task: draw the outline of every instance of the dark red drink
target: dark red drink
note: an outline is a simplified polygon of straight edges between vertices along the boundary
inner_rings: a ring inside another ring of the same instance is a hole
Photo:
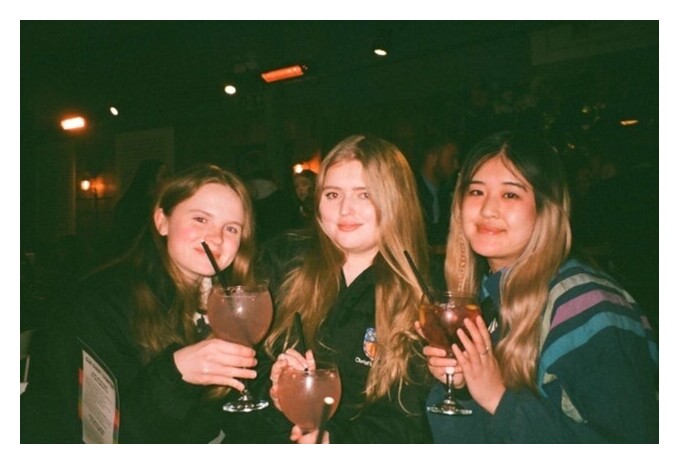
[[[446,350],[452,357],[451,345],[455,343],[461,346],[457,333],[458,329],[464,327],[465,318],[475,319],[481,315],[479,306],[474,297],[463,295],[448,295],[441,298],[439,303],[421,302],[419,309],[419,321],[425,337],[430,345]]]

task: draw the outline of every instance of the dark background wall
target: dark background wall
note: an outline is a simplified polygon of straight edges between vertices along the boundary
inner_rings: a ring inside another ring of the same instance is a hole
[[[96,253],[111,226],[113,208],[128,184],[137,164],[144,158],[162,158],[174,171],[200,161],[219,164],[240,173],[253,152],[260,151],[277,182],[289,189],[292,164],[320,157],[344,136],[354,133],[373,133],[396,143],[414,163],[419,141],[435,131],[458,137],[464,148],[490,132],[522,125],[544,133],[573,165],[601,150],[623,165],[648,164],[651,170],[649,189],[657,202],[659,75],[659,24],[655,21],[189,21],[21,21],[21,95],[20,198],[22,252],[41,253],[68,237]],[[294,80],[265,85],[258,74],[263,71],[294,63],[308,64],[308,75]],[[61,116],[78,111],[90,122],[86,130],[68,135],[58,128]],[[97,176],[101,185],[96,197],[78,189],[79,180]],[[380,59],[372,53],[372,44],[381,37],[389,40],[389,56]],[[236,97],[227,97],[221,89],[230,78],[240,83]],[[114,118],[107,111],[111,104],[119,108],[121,114]],[[638,120],[634,126],[621,126],[621,120]]]

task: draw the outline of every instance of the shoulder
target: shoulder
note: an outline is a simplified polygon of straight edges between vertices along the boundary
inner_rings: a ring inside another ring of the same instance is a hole
[[[133,306],[132,301],[132,296],[134,285],[133,273],[126,266],[116,265],[98,271],[82,280],[78,285],[77,296],[71,303],[64,306],[70,307],[69,311],[80,320],[105,319],[118,318],[122,317],[127,318],[127,314]]]
[[[128,293],[133,285],[134,279],[132,270],[128,266],[121,264],[117,264],[99,270],[80,281],[78,287],[81,295],[89,296],[90,295],[100,295]]]
[[[557,274],[551,281],[548,302],[548,309],[552,310],[552,321],[575,316],[580,313],[603,305],[609,309],[615,308],[621,311],[637,312],[639,308],[630,294],[626,291],[612,278],[606,274],[574,259],[570,259],[562,265]]]
[[[571,258],[562,266],[550,285],[550,290],[545,315],[542,322],[542,339],[546,346],[558,343],[574,348],[586,344],[601,333],[615,333],[633,335],[643,339],[652,340],[653,336],[647,319],[631,295],[609,276],[604,273]]]

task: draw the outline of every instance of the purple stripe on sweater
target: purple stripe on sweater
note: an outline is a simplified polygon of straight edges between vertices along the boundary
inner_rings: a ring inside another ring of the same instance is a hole
[[[599,289],[594,289],[570,300],[558,308],[551,325],[551,329],[565,321],[587,310],[593,306],[603,301],[608,301],[615,304],[626,307],[631,307],[630,303],[623,297],[617,294]]]

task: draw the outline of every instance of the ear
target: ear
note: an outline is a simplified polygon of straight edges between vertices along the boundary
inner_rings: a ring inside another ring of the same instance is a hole
[[[157,208],[154,212],[154,221],[156,228],[158,232],[161,236],[166,236],[168,233],[168,220],[163,211],[162,208]]]

